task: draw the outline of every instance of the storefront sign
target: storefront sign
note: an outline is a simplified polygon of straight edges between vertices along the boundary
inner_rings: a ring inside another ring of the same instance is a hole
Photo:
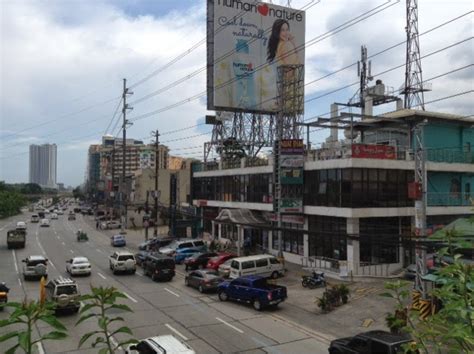
[[[304,217],[303,215],[281,215],[281,221],[285,223],[290,223],[295,224],[304,225],[305,222]],[[277,222],[278,221],[277,216],[276,214],[271,214],[269,217],[269,221]]]
[[[386,145],[379,145],[357,144],[352,144],[352,158],[358,158],[381,159],[396,159],[396,152],[395,147]]]
[[[303,168],[298,168],[294,169],[288,168],[281,168],[280,171],[280,180],[281,184],[300,185],[304,184],[303,183]]]
[[[280,201],[280,212],[283,213],[303,213],[303,200],[301,199],[289,198],[282,198]]]
[[[280,141],[280,154],[283,155],[299,155],[297,154],[303,155],[304,153],[304,143],[302,139],[284,139]]]

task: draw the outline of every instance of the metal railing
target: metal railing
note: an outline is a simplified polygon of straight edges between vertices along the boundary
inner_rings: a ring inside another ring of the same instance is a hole
[[[434,162],[457,163],[474,163],[474,151],[464,151],[458,148],[442,148],[438,149],[427,149],[427,160]]]
[[[308,268],[321,269],[337,273],[339,273],[340,269],[340,260],[326,257],[318,256],[313,256],[309,257],[301,257],[301,263],[302,267]]]
[[[427,195],[427,205],[430,206],[474,206],[474,194],[456,193],[438,193],[428,192]]]
[[[265,166],[269,165],[270,161],[268,159],[264,159],[256,157],[249,157],[244,159],[244,166],[247,167]]]
[[[364,262],[360,262],[360,265],[358,270],[357,275],[364,276],[385,276],[385,277],[390,275],[390,264],[385,263],[383,264],[375,264]]]

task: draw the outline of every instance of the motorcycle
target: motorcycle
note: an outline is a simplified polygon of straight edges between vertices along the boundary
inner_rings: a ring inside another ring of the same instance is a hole
[[[4,308],[4,305],[7,303],[8,299],[8,293],[10,289],[8,288],[4,282],[0,283],[0,310],[1,312]]]
[[[324,273],[318,273],[314,271],[313,271],[312,275],[303,275],[302,278],[302,285],[303,287],[313,289],[317,287],[325,287],[326,285],[325,276],[324,278]]]

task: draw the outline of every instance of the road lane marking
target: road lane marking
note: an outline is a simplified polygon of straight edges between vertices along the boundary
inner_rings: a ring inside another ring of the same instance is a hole
[[[20,278],[18,278],[19,286],[22,287],[22,283]]]
[[[127,297],[127,298],[135,303],[139,302],[131,296],[125,292],[122,293]]]
[[[102,253],[104,254],[105,253],[101,250],[100,249],[96,249],[97,252]]]
[[[69,251],[73,254],[74,254],[74,251],[72,250]]]
[[[244,333],[244,331],[223,320],[218,317],[215,317],[217,320],[231,328],[238,332],[242,334]]]
[[[181,333],[170,325],[169,324],[165,324],[166,327],[168,328],[183,339],[185,341],[186,341],[189,339]]]
[[[51,265],[53,268],[57,270],[56,266],[54,264],[51,260],[48,260],[48,261]]]
[[[118,343],[113,336],[111,336],[109,332],[106,333],[109,335],[110,341],[114,347],[117,347],[118,345]]]
[[[180,297],[180,295],[172,291],[165,287],[164,290],[177,297]]]
[[[65,242],[62,242],[62,245],[65,246]]]
[[[14,264],[16,272],[19,274],[19,270],[18,268],[16,254],[15,250],[12,250],[12,252],[14,260]]]
[[[106,277],[100,273],[98,272],[97,274],[102,278],[105,280],[106,280]]]
[[[45,352],[43,346],[41,342],[38,342],[37,345],[39,354],[45,354]]]
[[[142,276],[144,275],[139,272],[134,273],[140,276]]]

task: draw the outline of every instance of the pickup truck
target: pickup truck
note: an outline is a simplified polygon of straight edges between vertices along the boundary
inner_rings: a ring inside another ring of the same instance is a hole
[[[255,310],[259,311],[266,307],[272,306],[276,306],[287,298],[287,287],[268,284],[266,278],[254,275],[250,275],[237,278],[230,281],[221,282],[218,286],[218,296],[220,301],[226,301],[230,299],[242,302],[251,303]]]

